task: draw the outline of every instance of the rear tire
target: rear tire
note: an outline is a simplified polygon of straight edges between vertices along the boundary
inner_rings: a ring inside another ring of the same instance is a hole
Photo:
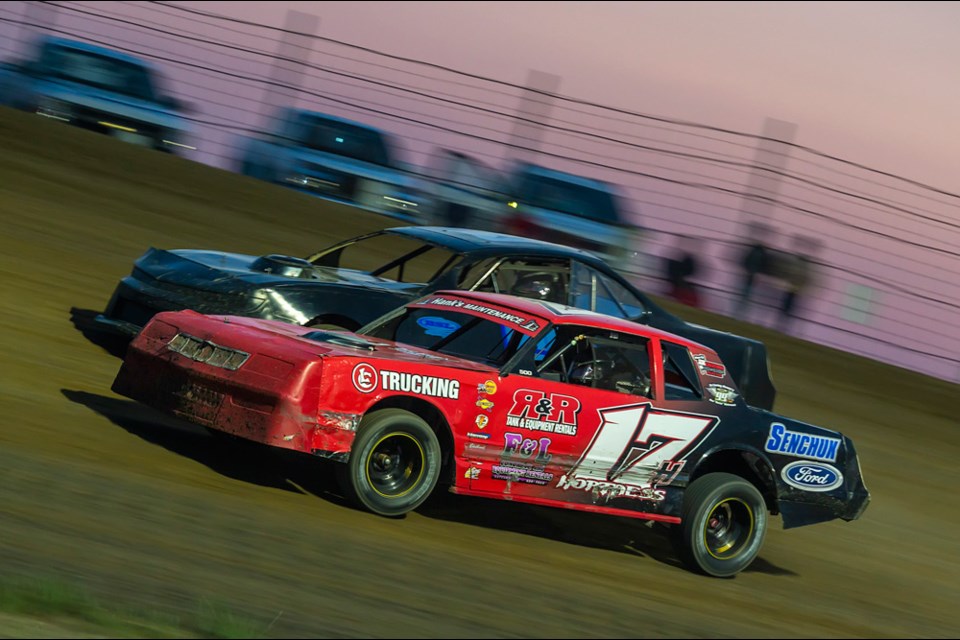
[[[715,577],[732,577],[750,565],[758,554],[765,537],[768,515],[764,498],[754,485],[740,477],[729,473],[709,473],[691,483],[685,493],[682,510],[682,520],[676,531],[679,554],[686,565],[693,570]]]
[[[362,419],[347,463],[338,465],[338,478],[345,494],[360,506],[374,513],[385,516],[400,516],[418,507],[429,497],[437,483],[441,467],[441,448],[436,434],[426,422],[417,415],[401,409],[382,409],[368,414]]]

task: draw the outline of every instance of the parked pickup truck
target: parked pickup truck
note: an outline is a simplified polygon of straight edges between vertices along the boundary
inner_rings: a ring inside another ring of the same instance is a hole
[[[348,203],[404,220],[419,222],[426,203],[419,179],[400,162],[397,141],[384,131],[368,125],[317,112],[284,107],[274,119],[271,130],[256,137],[245,138],[240,141],[239,171],[244,174],[290,187],[332,200]]]
[[[427,171],[431,179],[432,223],[496,231],[587,249],[604,258],[614,267],[629,272],[639,272],[640,229],[628,220],[619,194],[613,184],[529,163],[517,163],[505,172],[500,172],[461,152],[441,150],[434,154],[435,161]]]
[[[125,141],[167,152],[180,152],[194,147],[187,144],[189,125],[183,114],[184,104],[161,91],[162,80],[158,70],[146,61],[112,50],[77,41],[43,35],[37,43],[33,56],[25,60],[5,63],[0,70],[0,104],[23,110],[90,130],[104,133]]]

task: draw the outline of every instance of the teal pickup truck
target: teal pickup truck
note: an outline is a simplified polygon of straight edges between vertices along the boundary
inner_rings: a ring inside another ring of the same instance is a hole
[[[157,69],[147,61],[112,50],[73,40],[44,36],[37,42],[35,52],[26,60],[4,63],[0,69],[0,104],[116,137],[121,140],[166,152],[179,153],[196,147],[189,144],[189,123],[184,116],[185,104],[161,91],[162,79]]]

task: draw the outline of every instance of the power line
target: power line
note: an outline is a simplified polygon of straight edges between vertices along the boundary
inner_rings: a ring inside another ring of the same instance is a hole
[[[240,24],[244,24],[273,31],[306,37],[327,42],[397,60],[441,70],[451,73],[517,89],[527,90],[547,97],[650,120],[682,126],[697,128],[735,136],[780,143],[795,149],[901,181],[960,200],[960,195],[895,174],[876,169],[798,144],[769,138],[760,135],[738,131],[721,127],[661,116],[655,116],[558,94],[543,91],[433,63],[388,53],[383,51],[313,34],[307,34],[268,25],[261,25],[240,19],[189,8],[157,0],[148,0],[153,3],[169,7],[177,10]]]

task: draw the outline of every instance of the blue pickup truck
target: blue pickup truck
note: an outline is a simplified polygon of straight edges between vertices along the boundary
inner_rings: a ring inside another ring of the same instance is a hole
[[[431,223],[496,231],[567,245],[594,252],[616,268],[636,276],[648,271],[642,256],[643,233],[627,212],[618,188],[610,183],[525,162],[515,163],[502,173],[464,153],[441,149],[431,155],[435,159],[427,171],[430,178],[430,196],[433,203]]]
[[[77,41],[43,35],[37,43],[33,56],[23,61],[5,63],[0,69],[0,104],[35,113],[42,116],[113,136],[121,140],[172,153],[195,148],[188,144],[189,126],[183,114],[185,107],[179,100],[163,93],[160,87],[162,80],[157,69],[146,61],[112,50]]]
[[[398,141],[391,135],[373,126],[323,113],[293,108],[283,108],[275,116],[269,130],[252,137],[243,137],[238,143],[237,169],[243,174],[279,184],[331,200],[347,203],[409,222],[422,222],[426,207],[425,188],[417,175],[399,159]]]

